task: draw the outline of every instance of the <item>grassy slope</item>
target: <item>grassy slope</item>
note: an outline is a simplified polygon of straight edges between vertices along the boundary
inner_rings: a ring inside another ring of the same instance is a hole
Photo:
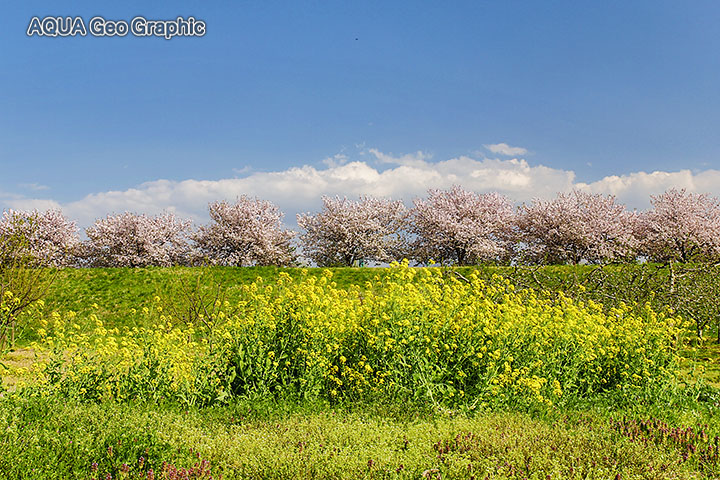
[[[98,461],[100,474],[111,472],[116,479],[121,463],[128,463],[135,472],[141,455],[157,468],[164,460],[188,468],[197,461],[197,455],[212,462],[214,474],[223,473],[223,478],[278,478],[422,478],[422,473],[437,469],[443,478],[524,478],[614,478],[617,472],[624,478],[703,478],[697,456],[682,462],[684,447],[670,442],[645,445],[631,441],[608,428],[609,416],[645,418],[659,414],[673,425],[709,423],[712,436],[720,432],[720,426],[713,414],[717,407],[668,405],[652,411],[623,411],[612,406],[591,408],[566,418],[561,411],[533,418],[521,413],[496,413],[466,417],[433,412],[383,412],[372,406],[346,410],[323,406],[316,408],[246,403],[187,412],[170,407],[125,404],[83,405],[50,400],[6,402],[0,410],[0,478],[85,478],[91,474],[90,465]],[[76,311],[82,317],[95,312],[109,325],[124,325],[131,309],[149,305],[155,295],[171,296],[181,278],[189,281],[199,274],[204,285],[224,284],[231,300],[234,286],[262,277],[269,282],[280,270],[275,268],[156,269],[113,269],[67,270],[59,272],[47,296],[48,311]],[[334,279],[340,286],[363,285],[384,269],[334,269]],[[588,269],[555,268],[551,273],[561,280]],[[433,444],[449,440],[453,446],[450,452],[439,456]],[[716,462],[704,476],[712,479],[718,473]],[[296,268],[284,271],[297,278],[303,273]],[[322,275],[321,269],[308,269],[307,275]],[[460,444],[451,442],[460,434]],[[459,269],[466,276],[470,269]]]
[[[150,268],[132,269],[116,268],[94,269],[67,269],[59,271],[46,296],[47,311],[75,311],[83,319],[93,312],[109,327],[129,325],[128,319],[133,308],[140,310],[145,306],[150,306],[155,295],[175,301],[183,296],[177,294],[180,283],[192,284],[199,275],[201,284],[208,288],[220,283],[226,290],[227,299],[232,301],[237,286],[251,282],[260,276],[269,283],[281,272],[285,272],[295,278],[301,277],[304,271],[309,276],[321,276],[325,269],[313,268],[304,269],[292,268],[260,267],[235,268],[231,267],[191,268],[177,267],[173,268]],[[485,277],[490,277],[494,272],[516,279],[520,285],[532,285],[536,278],[551,288],[567,289],[574,279],[589,275],[597,267],[589,266],[544,266],[532,276],[526,271],[520,274],[509,267],[462,267],[454,270],[465,276],[476,269]],[[706,371],[705,378],[720,388],[720,344],[710,341],[695,350],[687,350],[682,353],[686,357],[685,372],[693,371],[695,364],[702,363]],[[380,268],[333,268],[333,280],[341,287],[362,286],[376,276],[383,276],[387,270]],[[34,325],[30,325],[19,345],[23,346],[34,339],[33,330]],[[632,297],[632,291],[623,292],[627,297]]]
[[[90,313],[95,313],[110,326],[125,325],[125,319],[133,308],[140,309],[151,304],[154,296],[174,297],[180,282],[192,283],[197,275],[201,275],[201,283],[207,287],[220,284],[227,288],[230,301],[234,287],[251,282],[260,277],[267,281],[272,281],[281,270],[296,278],[301,277],[301,269],[268,267],[235,268],[231,267],[191,268],[177,267],[175,268],[148,268],[130,269],[116,268],[94,269],[67,269],[59,271],[47,294],[46,304],[49,311],[74,311],[82,317]],[[383,275],[383,269],[340,268],[334,270],[334,280],[341,286],[362,285],[376,275]],[[322,275],[322,269],[307,269],[308,275],[317,276]],[[93,303],[99,307],[94,309]]]
[[[190,283],[200,274],[202,284],[208,287],[219,284],[226,288],[229,301],[233,299],[233,291],[236,286],[252,282],[258,277],[270,282],[281,272],[285,272],[295,278],[300,278],[304,270],[308,276],[321,276],[326,269],[314,268],[236,267],[211,267],[195,268],[175,267],[171,268],[146,268],[130,269],[124,268],[66,269],[58,271],[46,297],[48,311],[75,311],[81,317],[94,313],[110,326],[124,325],[131,309],[150,305],[154,296],[175,297],[180,282]],[[376,276],[383,276],[387,270],[382,268],[331,268],[333,279],[339,287],[362,286]],[[544,267],[547,276],[567,280],[576,272],[589,271],[593,267]],[[513,269],[501,267],[480,267],[484,276],[494,273],[509,274]],[[454,269],[467,276],[474,267],[463,267]]]
[[[383,276],[387,270],[383,268],[288,268],[266,267],[202,267],[196,268],[174,267],[170,268],[122,268],[66,269],[58,271],[46,299],[49,308],[57,310],[73,310],[80,314],[95,311],[90,305],[97,302],[103,316],[110,321],[116,320],[122,324],[122,317],[131,309],[148,305],[155,295],[170,295],[180,281],[189,281],[200,274],[202,284],[209,286],[219,283],[228,288],[231,297],[234,286],[254,281],[258,277],[271,282],[282,271],[298,279],[304,272],[309,276],[321,276],[325,270],[333,271],[333,279],[341,288],[353,285],[362,286],[376,276]],[[580,279],[596,268],[592,266],[544,266],[534,275],[550,288],[567,287],[574,277]],[[452,269],[466,276],[473,270],[479,271],[484,278],[496,273],[513,278],[517,273],[512,267],[461,267]],[[521,283],[532,286],[531,277],[526,273],[522,278],[518,277]]]

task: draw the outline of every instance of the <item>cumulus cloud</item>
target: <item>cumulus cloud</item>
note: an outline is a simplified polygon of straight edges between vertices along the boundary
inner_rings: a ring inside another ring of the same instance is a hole
[[[350,160],[344,153],[339,153],[329,157],[325,158],[322,163],[331,168],[337,166],[345,164]]]
[[[621,201],[631,208],[643,209],[651,207],[650,195],[658,195],[671,188],[682,189],[698,193],[710,193],[714,195],[720,195],[720,171],[711,169],[698,172],[693,172],[689,170],[681,170],[672,172],[658,171],[647,173],[642,171],[620,176],[608,176],[592,183],[577,183],[576,188],[585,190],[595,193],[609,194],[614,195]]]
[[[51,199],[41,199],[29,197],[15,193],[0,191],[0,205],[3,209],[26,210],[39,210],[58,209],[62,206],[57,202]]]
[[[43,211],[51,209],[61,209],[64,207],[59,203],[51,199],[43,199],[19,197],[13,197],[15,198],[6,199],[5,202],[9,208],[16,210],[34,210]]]
[[[525,148],[519,147],[513,147],[505,143],[499,143],[497,144],[493,144],[483,145],[486,149],[493,153],[506,156],[513,156],[524,155],[528,152]]]
[[[430,155],[422,152],[396,157],[374,150],[368,150],[375,161],[350,161],[345,155],[333,157],[321,167],[307,165],[274,172],[248,172],[245,176],[218,180],[200,180],[190,179],[182,181],[158,180],[146,182],[128,190],[91,193],[81,199],[61,204],[50,199],[36,199],[16,195],[0,197],[3,208],[28,209],[62,208],[66,215],[75,220],[83,227],[106,215],[128,211],[156,214],[166,210],[201,223],[207,222],[207,204],[222,199],[231,201],[241,195],[255,196],[272,201],[284,211],[286,224],[294,227],[296,213],[319,210],[322,195],[356,197],[366,195],[403,199],[409,207],[413,198],[425,196],[429,188],[448,189],[457,184],[477,192],[499,191],[517,203],[528,202],[535,198],[552,198],[559,192],[577,188],[596,193],[613,194],[630,208],[648,208],[650,195],[659,194],[671,187],[685,188],[691,191],[720,194],[720,170],[637,173],[606,177],[593,182],[577,182],[574,172],[541,165],[533,165],[522,159],[507,159],[473,158],[465,156],[438,161],[430,161]]]
[[[383,153],[376,149],[369,149],[368,151],[374,156],[379,163],[384,164],[402,165],[411,166],[420,166],[426,163],[426,161],[431,159],[432,155],[419,151],[413,154],[406,154],[399,157],[395,157],[389,154]]]
[[[38,191],[48,190],[49,188],[48,186],[39,184],[37,183],[22,183],[17,186],[27,190]]]

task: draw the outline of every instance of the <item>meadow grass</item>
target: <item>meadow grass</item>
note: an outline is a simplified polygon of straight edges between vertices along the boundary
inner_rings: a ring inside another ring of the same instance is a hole
[[[682,348],[676,385],[650,395],[614,392],[590,396],[569,396],[551,405],[535,402],[505,403],[469,409],[466,404],[434,402],[379,394],[367,399],[292,398],[255,392],[198,409],[161,396],[159,403],[132,399],[87,400],[81,395],[30,389],[25,395],[6,392],[0,402],[0,478],[95,478],[283,478],[396,478],[539,479],[580,478],[607,479],[719,478],[718,449],[720,395],[714,385],[718,379],[717,346],[709,341]],[[180,268],[59,270],[46,299],[46,312],[75,312],[78,331],[91,332],[98,320],[104,330],[152,326],[158,315],[137,315],[142,308],[157,309],[159,296],[177,298],[179,283],[199,280],[206,292],[221,283],[228,302],[240,302],[258,276],[269,286],[278,282],[282,272],[294,282],[328,278],[322,269],[222,268]],[[19,347],[2,360],[21,374],[2,382],[12,390],[18,381],[33,381],[27,367],[37,360],[30,344],[39,338],[40,319],[31,320]],[[388,281],[389,269],[332,269],[335,289],[368,288],[368,283]],[[565,287],[594,267],[551,267],[543,273]],[[508,267],[472,268],[455,269],[463,278],[488,277]]]
[[[208,289],[218,284],[223,286],[230,301],[237,299],[238,287],[252,282],[260,276],[270,282],[276,280],[279,273],[284,272],[294,278],[300,278],[303,271],[310,276],[320,277],[325,269],[313,268],[246,267],[174,267],[170,268],[153,267],[149,268],[114,268],[68,269],[58,270],[45,298],[47,311],[75,311],[81,319],[94,312],[108,327],[136,326],[130,311],[151,307],[155,296],[167,296],[174,293],[182,282],[192,284],[199,277],[202,285]],[[383,276],[387,269],[355,268],[333,268],[334,278],[340,287],[346,288],[352,285],[362,285],[377,275]],[[26,342],[35,337],[31,327],[24,338]]]
[[[615,479],[715,478],[719,471],[713,448],[717,425],[698,425],[698,421],[708,420],[708,415],[688,408],[678,419],[653,416],[648,412],[619,411],[609,412],[599,408],[565,412],[549,411],[539,417],[517,412],[492,412],[476,415],[431,412],[411,407],[307,405],[240,401],[228,406],[193,409],[130,403],[69,403],[60,399],[25,399],[6,402],[0,412],[0,475],[4,478],[50,479],[93,478],[147,478],[151,469],[155,478],[184,478],[175,472],[196,469],[194,478],[326,478],[345,479],[368,478],[561,479],[568,478]],[[666,425],[668,430],[683,433],[661,437],[641,425]]]
[[[154,296],[173,294],[181,282],[191,283],[199,278],[201,284],[208,287],[218,284],[222,285],[231,301],[237,297],[239,286],[251,283],[259,276],[272,283],[282,271],[296,280],[303,276],[320,278],[325,270],[333,271],[333,279],[340,289],[364,285],[375,278],[387,276],[388,268],[334,268],[222,267],[176,267],[168,268],[152,267],[148,268],[120,268],[62,269],[57,271],[46,295],[47,310],[76,311],[81,317],[94,312],[110,327],[130,325],[130,310],[150,306]],[[445,269],[467,277],[474,272],[484,279],[490,279],[495,273],[508,278],[519,288],[531,288],[558,291],[584,299],[593,299],[608,307],[623,302],[629,303],[650,301],[657,308],[671,300],[677,300],[681,307],[698,295],[696,311],[716,312],[718,303],[713,292],[720,287],[720,276],[709,270],[701,279],[712,284],[698,286],[697,291],[676,289],[677,299],[671,299],[662,295],[662,290],[670,288],[670,269],[660,264],[622,264],[605,266],[585,265],[574,265],[523,267],[495,266],[460,267]],[[677,284],[684,278],[691,290],[696,277],[677,272]],[[690,270],[698,266],[689,265],[683,268]],[[714,333],[717,324],[710,324]],[[583,285],[584,290],[580,291],[577,285]]]

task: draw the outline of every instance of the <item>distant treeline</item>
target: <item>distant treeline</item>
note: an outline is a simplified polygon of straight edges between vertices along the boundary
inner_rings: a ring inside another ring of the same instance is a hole
[[[127,212],[99,219],[84,231],[87,239],[81,242],[77,226],[59,211],[5,211],[0,221],[0,261],[20,251],[40,264],[61,267],[131,267],[183,265],[282,266],[300,265],[343,266],[383,263],[406,258],[419,264],[471,265],[483,264],[524,265],[633,263],[641,259],[662,262],[714,261],[720,257],[720,203],[716,197],[673,189],[652,198],[652,208],[644,212],[629,211],[612,197],[578,191],[558,194],[552,201],[538,200],[515,208],[509,198],[497,193],[477,194],[456,186],[449,190],[430,190],[426,198],[415,199],[412,208],[406,208],[402,202],[365,196],[355,200],[337,197],[324,197],[321,212],[297,215],[300,233],[283,228],[281,211],[269,201],[242,196],[234,202],[220,201],[209,204],[210,223],[197,227],[169,212],[156,216]]]

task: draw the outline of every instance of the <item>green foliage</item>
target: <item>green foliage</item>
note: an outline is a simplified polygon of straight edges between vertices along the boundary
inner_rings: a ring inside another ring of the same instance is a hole
[[[436,269],[419,270],[400,264],[361,288],[340,289],[332,280],[332,272],[296,280],[283,271],[271,284],[261,278],[239,287],[235,304],[223,299],[219,291],[204,297],[198,286],[184,292],[193,309],[170,309],[156,296],[154,306],[130,312],[144,327],[109,328],[93,313],[86,319],[55,313],[38,331],[48,358],[36,364],[38,375],[34,387],[41,396],[55,390],[67,396],[93,400],[126,399],[169,400],[191,405],[213,403],[235,397],[322,398],[335,401],[386,399],[395,402],[429,402],[434,405],[481,409],[509,405],[519,408],[544,406],[574,398],[613,394],[630,401],[638,396],[652,396],[674,385],[675,350],[682,321],[646,307],[635,309],[622,305],[605,311],[595,302],[577,302],[561,294],[557,298],[527,290],[517,292],[513,284],[497,275],[487,283],[472,272],[463,282]]]
[[[668,306],[696,324],[696,332],[702,331],[705,337],[709,328],[716,334],[720,315],[720,303],[715,300],[720,293],[720,266],[711,264],[674,264],[671,269],[669,264],[625,264],[598,266],[593,265],[525,267],[501,267],[495,266],[461,267],[451,269],[466,277],[475,271],[482,279],[489,280],[495,273],[511,280],[516,287],[553,291],[563,291],[564,295],[581,300],[592,300],[608,308],[616,307],[623,303],[627,305],[643,305],[648,301],[658,312]],[[189,286],[198,281],[207,290],[221,284],[227,300],[234,304],[241,298],[241,285],[252,283],[259,276],[271,284],[281,271],[294,278],[322,276],[323,269],[307,268],[245,267],[200,267],[196,268],[174,267],[170,268],[106,269],[65,269],[57,272],[55,280],[48,290],[46,297],[47,311],[75,311],[82,319],[94,312],[108,327],[139,326],[136,318],[129,314],[132,310],[152,306],[155,295],[171,299],[180,309],[188,298],[179,292],[178,283],[183,281]],[[346,289],[354,285],[362,287],[376,276],[385,277],[388,269],[374,268],[332,268],[333,280],[339,288]]]
[[[680,323],[665,307],[674,297],[677,312],[712,302],[712,296],[692,290],[712,291],[716,279],[704,269],[702,282],[694,266],[674,265],[672,283],[669,267],[644,266],[424,269],[339,269],[209,268],[62,270],[48,294],[46,314],[33,312],[35,337],[49,348],[35,350],[37,359],[25,377],[35,383],[0,397],[0,478],[37,479],[94,478],[183,478],[236,478],[486,478],[719,478],[715,436],[720,434],[718,390],[700,380],[681,387],[675,378]]]
[[[720,344],[720,302],[716,301],[720,293],[720,264],[701,263],[689,264],[670,263],[666,264],[632,264],[529,267],[480,267],[471,270],[486,279],[497,273],[504,275],[521,288],[539,289],[563,294],[582,301],[590,300],[603,304],[606,309],[625,305],[642,307],[648,303],[657,311],[669,310],[692,322],[697,338],[702,339],[708,329],[714,328]]]
[[[53,272],[43,267],[43,262],[31,254],[29,239],[36,227],[34,217],[16,217],[11,220],[15,228],[0,234],[0,353],[4,353],[5,349],[14,346],[16,331],[19,322],[24,316],[38,316],[37,309],[42,307],[41,300],[53,278]],[[19,326],[21,330],[25,325],[21,322]]]
[[[259,412],[255,402],[197,410],[147,404],[75,404],[61,398],[4,400],[0,412],[0,478],[21,479],[107,478],[147,479],[147,472],[152,469],[156,478],[173,478],[159,474],[171,465],[189,470],[204,463],[215,478],[231,479],[250,478],[342,479],[373,478],[419,479],[428,478],[493,478],[497,479],[620,478],[627,479],[716,478],[720,471],[713,461],[702,458],[700,448],[712,443],[719,427],[711,413],[693,412],[701,417],[676,419],[630,411],[582,411],[556,412],[539,419],[516,413],[495,413],[475,416],[436,414],[408,414],[400,418],[378,416],[367,406],[351,411],[324,407],[324,411],[307,410],[297,405],[269,404]],[[641,426],[666,423],[669,430],[687,431],[690,426],[700,440],[694,453],[688,449],[688,442],[675,441],[672,435],[658,437]]]
[[[170,300],[179,308],[186,308],[187,297],[182,292],[179,283],[184,281],[189,287],[199,280],[204,289],[212,289],[218,285],[222,285],[228,300],[234,303],[240,298],[240,286],[251,283],[259,276],[272,283],[281,271],[297,279],[304,275],[317,278],[322,275],[323,269],[263,267],[214,267],[126,268],[64,269],[57,272],[55,280],[46,294],[47,311],[75,311],[80,318],[86,318],[91,314],[96,314],[109,328],[142,326],[131,311],[153,306],[155,295]],[[384,276],[384,269],[356,268],[329,269],[334,272],[334,280],[342,289],[353,285],[362,285],[376,275]],[[36,336],[27,338],[34,341]]]

